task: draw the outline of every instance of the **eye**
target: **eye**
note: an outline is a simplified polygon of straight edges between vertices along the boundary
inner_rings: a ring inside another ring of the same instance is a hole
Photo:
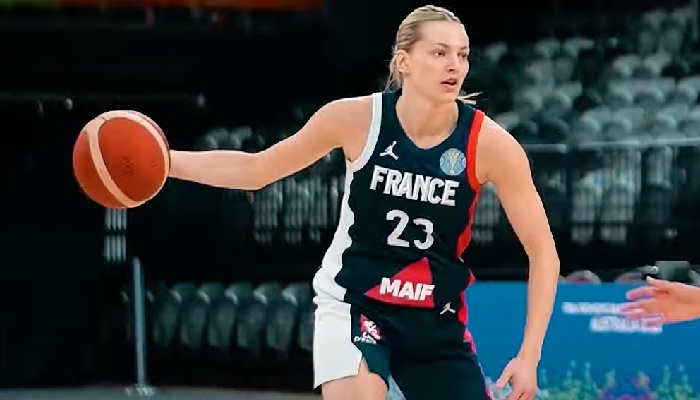
[[[438,57],[442,57],[445,56],[445,51],[443,50],[436,50],[434,53],[434,55]]]
[[[461,53],[460,52],[459,57],[464,60],[468,59],[469,55],[470,54],[465,53]]]

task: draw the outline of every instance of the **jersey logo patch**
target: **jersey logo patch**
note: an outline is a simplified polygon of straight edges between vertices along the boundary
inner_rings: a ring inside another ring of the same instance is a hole
[[[398,156],[394,153],[394,147],[397,143],[398,142],[394,141],[381,153],[380,152],[380,157],[387,156],[389,156],[395,160],[398,160]]]
[[[463,152],[455,148],[452,148],[445,151],[442,155],[440,159],[440,167],[444,173],[451,176],[455,176],[461,174],[465,170],[466,166],[466,158]]]

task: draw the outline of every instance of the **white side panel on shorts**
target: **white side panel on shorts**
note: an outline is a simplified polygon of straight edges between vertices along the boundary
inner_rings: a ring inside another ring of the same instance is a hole
[[[351,305],[331,298],[317,296],[314,300],[317,306],[315,313],[313,352],[314,378],[314,389],[325,383],[338,379],[357,375],[362,358],[362,354],[353,342],[352,334]]]
[[[342,256],[345,250],[350,247],[352,241],[348,232],[355,220],[355,216],[349,205],[350,188],[355,173],[365,166],[374,152],[378,139],[381,126],[382,114],[382,93],[373,93],[372,98],[372,116],[367,139],[360,156],[356,160],[346,162],[346,172],[343,197],[341,201],[339,222],[332,241],[323,258],[321,267],[313,279],[313,286],[317,294],[324,294],[339,300],[344,298],[346,290],[335,282],[335,278],[342,268]]]

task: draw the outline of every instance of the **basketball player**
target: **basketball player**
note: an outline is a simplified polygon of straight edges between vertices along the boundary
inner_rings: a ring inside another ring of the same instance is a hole
[[[508,400],[530,400],[536,392],[536,369],[553,305],[559,273],[559,261],[545,213],[531,178],[528,160],[521,146],[490,118],[457,98],[469,68],[469,41],[463,25],[452,12],[432,5],[415,9],[400,25],[390,69],[391,91],[333,101],[316,112],[298,133],[256,154],[233,151],[172,152],[172,177],[219,187],[256,190],[307,167],[333,149],[341,147],[347,159],[345,188],[337,231],[313,281],[316,304],[314,350],[315,383],[326,400],[385,400],[390,375],[395,380],[407,400],[476,400],[489,398],[484,379],[466,329],[467,313],[464,291],[474,278],[461,256],[471,239],[471,224],[479,191],[485,182],[491,182],[530,260],[527,319],[521,349],[503,371],[498,387],[510,382],[513,390]]]
[[[656,325],[688,321],[700,318],[700,288],[679,282],[674,282],[647,277],[647,286],[631,290],[626,294],[630,302],[621,308],[628,318],[636,320],[645,318],[645,325]]]

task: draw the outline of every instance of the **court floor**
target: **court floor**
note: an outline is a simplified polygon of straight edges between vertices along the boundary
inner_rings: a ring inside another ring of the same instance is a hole
[[[152,396],[140,396],[129,392],[123,387],[94,387],[96,388],[56,389],[42,389],[0,390],[0,400],[134,400],[138,399],[167,400],[287,400],[318,400],[321,396],[298,394],[289,394],[269,392],[247,392],[224,389],[202,388],[161,388]]]

